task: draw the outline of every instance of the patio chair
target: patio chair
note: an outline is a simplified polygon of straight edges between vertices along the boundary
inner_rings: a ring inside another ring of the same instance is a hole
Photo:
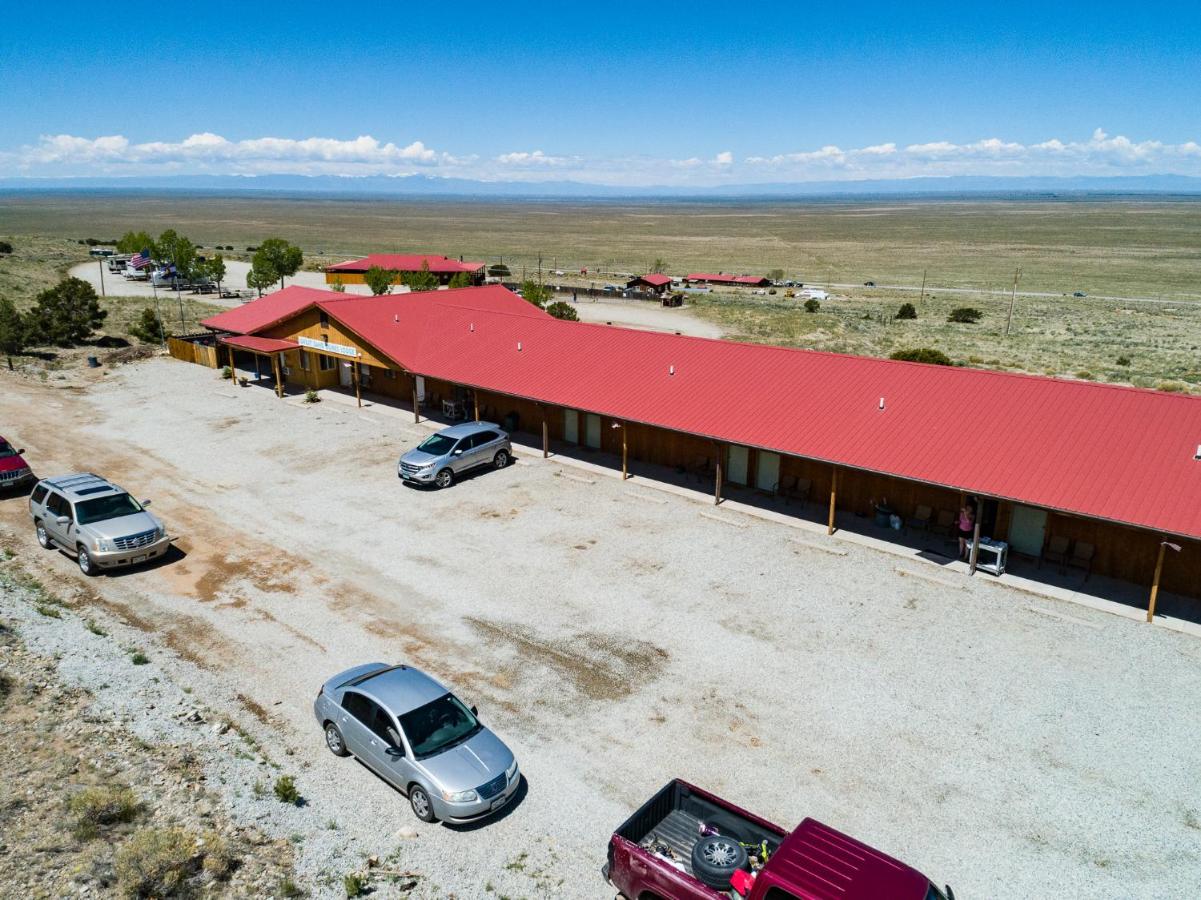
[[[1062,573],[1068,560],[1069,538],[1060,535],[1050,536],[1050,538],[1040,557],[1039,568],[1041,568],[1044,560],[1056,563]]]
[[[942,509],[938,511],[937,518],[935,522],[928,528],[931,533],[942,535],[950,539],[952,529],[955,519],[955,513],[949,510]]]
[[[906,528],[914,528],[925,531],[930,530],[932,522],[933,512],[932,507],[925,505],[918,505],[914,514],[906,523]]]
[[[689,474],[695,477],[701,482],[705,481],[707,477],[714,476],[715,472],[713,468],[709,457],[705,456],[697,456],[692,459],[688,469]]]
[[[1091,569],[1096,547],[1090,543],[1082,541],[1077,541],[1066,564],[1068,567],[1081,568],[1084,572],[1086,582],[1091,574]]]
[[[784,475],[777,487],[776,493],[784,498],[786,504],[795,498],[803,506],[808,502],[811,490],[811,481],[807,479],[801,479],[794,475]]]

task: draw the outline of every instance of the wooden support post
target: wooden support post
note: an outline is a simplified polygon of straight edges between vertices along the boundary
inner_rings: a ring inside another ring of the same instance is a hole
[[[1159,547],[1156,566],[1154,572],[1153,580],[1151,589],[1147,614],[1147,622],[1152,623],[1155,611],[1166,546],[1166,542],[1161,541]]]
[[[236,373],[234,349],[232,345],[227,345],[227,349],[229,354],[229,363],[231,371],[231,381],[236,382],[237,377]]]
[[[983,502],[982,500],[977,505],[974,528],[972,545],[970,553],[969,568],[969,574],[974,575],[976,571],[980,544],[981,517]]]
[[[273,369],[276,376],[276,383],[277,393],[280,398],[285,397],[285,387],[282,362],[279,354],[272,354]]]
[[[360,409],[362,406],[359,365],[357,361],[351,361],[352,373],[352,380],[355,392],[357,405]]]
[[[474,413],[474,418],[476,422],[480,422],[480,412],[478,392],[473,391]]]
[[[412,399],[414,412],[414,419],[415,423],[420,423],[420,405],[416,383],[415,379],[412,395]]]
[[[722,455],[724,448],[722,445],[716,445],[715,486],[715,505],[719,505],[722,500],[722,490],[723,474]]]
[[[838,469],[834,468],[832,474],[832,480],[829,504],[828,525],[828,534],[833,535],[835,528],[836,498]]]
[[[628,476],[628,451],[627,428],[626,423],[621,423],[622,439],[622,481],[627,480]]]
[[[544,406],[543,410],[542,429],[542,441],[544,458],[549,458],[549,430],[546,410]]]

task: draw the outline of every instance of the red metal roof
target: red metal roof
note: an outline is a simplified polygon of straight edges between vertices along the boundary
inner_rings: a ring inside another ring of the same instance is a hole
[[[202,321],[201,325],[212,329],[244,334],[259,331],[292,317],[321,299],[336,299],[346,295],[326,290],[292,285],[223,312]]]
[[[360,259],[350,260],[326,267],[326,272],[366,272],[370,267],[377,266],[385,269],[406,272],[420,271],[424,263],[428,263],[429,271],[436,274],[471,273],[479,271],[483,266],[484,262],[462,262],[440,255],[418,254],[371,254]]]
[[[769,279],[762,276],[736,276],[728,274],[693,273],[686,276],[687,281],[703,281],[717,283],[735,284],[758,285],[769,283]]]
[[[672,280],[671,276],[655,273],[639,276],[631,280],[630,284],[640,281],[656,286],[660,286],[669,285]]]
[[[1201,439],[1201,398],[1116,386],[704,339],[557,320],[549,316],[492,312],[453,305],[414,305],[406,327],[399,327],[388,304],[365,298],[322,305],[330,314],[407,369],[423,375],[604,415],[1048,508],[1201,539],[1201,461],[1193,458]]]
[[[294,341],[246,335],[230,335],[219,338],[220,343],[260,353],[270,354],[298,348],[300,344]]]

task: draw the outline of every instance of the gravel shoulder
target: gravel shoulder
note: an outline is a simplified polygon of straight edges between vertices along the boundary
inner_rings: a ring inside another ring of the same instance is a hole
[[[234,388],[200,367],[157,358],[108,372],[90,385],[5,379],[0,396],[0,421],[44,475],[77,469],[99,470],[144,497],[180,536],[181,553],[165,565],[84,582],[69,558],[35,548],[22,499],[0,500],[0,534],[26,567],[83,613],[125,623],[162,675],[249,730],[265,754],[295,776],[306,806],[279,810],[248,795],[222,795],[232,818],[256,822],[271,836],[296,835],[296,872],[319,895],[372,854],[423,876],[414,896],[613,896],[598,876],[610,831],[670,777],[685,777],[787,826],[813,815],[915,865],[964,897],[1029,897],[1054,889],[1070,897],[1192,897],[1201,885],[1201,810],[1194,784],[1201,762],[1194,697],[1201,691],[1201,642],[1073,606],[1070,620],[1036,615],[1024,597],[982,580],[949,586],[896,576],[894,558],[848,543],[839,557],[793,542],[790,527],[754,519],[744,529],[699,514],[712,507],[664,494],[646,503],[617,480],[566,478],[560,464],[531,457],[437,493],[402,488],[393,474],[395,458],[427,432],[395,419],[330,403],[280,402],[265,390]],[[329,756],[311,719],[311,696],[328,672],[376,658],[414,663],[451,684],[514,749],[529,781],[526,796],[499,819],[472,830],[422,826],[416,839],[397,832],[416,823],[402,798],[357,764]],[[80,679],[104,684],[110,662],[98,658]],[[64,635],[60,671],[78,655]],[[126,696],[131,716],[145,709],[145,698]],[[38,623],[52,634],[70,622]]]

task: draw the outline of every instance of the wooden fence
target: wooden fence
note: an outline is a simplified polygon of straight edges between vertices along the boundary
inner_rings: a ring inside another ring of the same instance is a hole
[[[168,350],[172,357],[188,362],[202,365],[212,368],[218,368],[217,348],[212,345],[205,344],[193,339],[170,337],[168,341]]]

